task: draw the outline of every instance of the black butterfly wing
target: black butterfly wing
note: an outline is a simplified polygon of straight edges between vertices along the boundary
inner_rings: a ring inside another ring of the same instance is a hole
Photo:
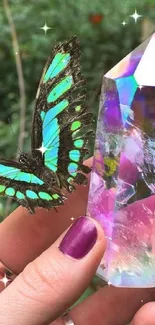
[[[32,141],[32,153],[33,157],[39,160],[41,164],[45,165],[52,172],[56,173],[59,180],[59,185],[69,190],[73,190],[72,182],[79,184],[84,184],[88,181],[83,172],[87,173],[91,170],[83,165],[84,155],[88,152],[87,145],[89,134],[88,129],[92,122],[92,115],[84,105],[86,97],[86,92],[84,87],[85,81],[81,73],[79,59],[80,61],[79,43],[77,37],[74,37],[70,40],[59,44],[53,49],[52,56],[47,62],[40,84],[37,94],[36,105],[33,122]]]
[[[58,191],[54,188],[52,189],[45,184],[40,178],[33,174],[31,170],[28,169],[18,162],[5,160],[0,160],[0,196],[6,196],[11,198],[17,201],[21,205],[27,208],[30,212],[34,212],[34,208],[38,206],[48,208],[54,207],[63,204],[64,196]]]

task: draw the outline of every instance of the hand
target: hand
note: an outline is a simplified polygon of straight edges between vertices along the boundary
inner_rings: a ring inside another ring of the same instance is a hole
[[[38,209],[35,215],[31,215],[24,209],[21,206],[0,224],[0,236],[1,240],[0,251],[0,258],[11,270],[20,275],[4,290],[1,293],[0,313],[1,325],[40,325],[52,323],[54,325],[65,325],[59,316],[79,297],[86,288],[95,272],[105,249],[105,241],[103,232],[99,225],[93,220],[84,226],[84,222],[80,221],[82,226],[90,229],[92,233],[91,241],[94,245],[90,245],[89,239],[87,239],[87,247],[80,248],[78,259],[76,258],[77,250],[69,249],[71,243],[76,245],[75,236],[66,243],[67,238],[72,235],[65,236],[60,234],[72,223],[71,218],[85,215],[87,200],[88,188],[78,187],[75,193],[71,194],[64,206],[59,208],[58,212],[52,210],[49,212],[44,210]],[[125,325],[135,317],[133,321],[133,325],[148,324],[153,324],[154,319],[152,314],[152,323],[145,319],[145,318],[152,313],[148,311],[149,305],[153,312],[152,303],[145,305],[148,301],[153,301],[155,297],[155,289],[125,289],[106,286],[87,299],[82,303],[72,309],[70,313],[75,325],[110,325]],[[82,230],[79,229],[77,238],[78,246],[82,245]],[[4,288],[1,282],[1,290]],[[140,323],[142,317],[144,323]]]

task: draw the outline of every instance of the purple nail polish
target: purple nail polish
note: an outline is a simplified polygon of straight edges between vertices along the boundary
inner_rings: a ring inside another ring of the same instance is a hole
[[[60,244],[59,248],[63,253],[72,257],[76,259],[80,259],[84,257],[91,249],[94,245],[97,239],[97,230],[95,224],[87,217],[80,217],[80,218],[76,220],[74,224],[71,226],[69,230],[64,237],[61,243]]]

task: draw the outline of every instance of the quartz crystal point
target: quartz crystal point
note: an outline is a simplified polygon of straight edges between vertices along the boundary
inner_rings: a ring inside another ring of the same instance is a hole
[[[100,101],[100,105],[96,135],[93,167],[91,177],[87,214],[99,221],[104,230],[107,241],[106,251],[99,267],[97,273],[109,283],[115,286],[128,287],[151,287],[155,286],[155,33],[152,36],[122,60],[103,77],[103,82]]]

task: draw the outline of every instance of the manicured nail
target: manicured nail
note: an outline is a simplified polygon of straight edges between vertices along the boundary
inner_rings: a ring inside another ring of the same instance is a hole
[[[72,257],[76,259],[80,259],[87,255],[94,245],[97,239],[97,230],[95,224],[87,217],[80,217],[80,218],[76,220],[74,224],[71,226],[69,230],[64,237],[59,247],[59,248],[63,253]]]

